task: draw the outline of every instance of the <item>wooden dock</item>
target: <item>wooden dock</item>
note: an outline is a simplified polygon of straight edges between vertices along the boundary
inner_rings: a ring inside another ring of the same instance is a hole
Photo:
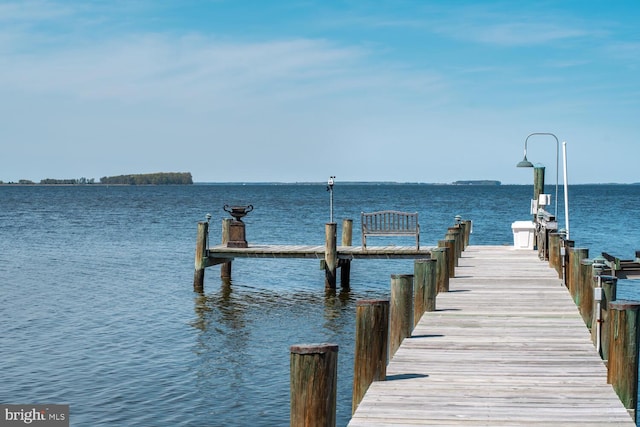
[[[566,287],[562,285],[555,270],[539,260],[536,251],[519,250],[506,246],[469,246],[460,259],[455,278],[450,279],[450,292],[437,294],[437,311],[425,313],[409,338],[405,339],[387,367],[387,381],[373,382],[349,423],[351,427],[366,426],[466,425],[473,426],[593,426],[634,425],[632,419],[607,380],[607,370],[594,348],[589,333]]]
[[[238,258],[307,258],[325,260],[326,246],[302,245],[267,245],[251,244],[246,248],[230,248],[224,245],[210,246],[208,253],[208,265],[214,265]],[[361,246],[337,246],[337,258],[342,260],[365,259],[413,259],[425,257],[429,258],[432,248],[424,248],[418,249],[414,246],[395,246],[369,246],[365,249]]]

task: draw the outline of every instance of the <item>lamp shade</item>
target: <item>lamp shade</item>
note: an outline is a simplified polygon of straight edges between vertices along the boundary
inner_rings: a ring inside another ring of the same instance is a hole
[[[534,167],[534,166],[531,162],[527,160],[526,155],[525,155],[522,161],[520,161],[517,165],[517,167]]]

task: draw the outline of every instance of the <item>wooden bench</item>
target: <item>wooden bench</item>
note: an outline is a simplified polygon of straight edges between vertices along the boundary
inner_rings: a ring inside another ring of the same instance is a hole
[[[366,249],[366,240],[367,236],[415,236],[416,240],[416,248],[419,249],[419,234],[420,232],[418,220],[418,213],[412,213],[389,210],[369,213],[361,212],[362,236],[362,244],[364,249]]]

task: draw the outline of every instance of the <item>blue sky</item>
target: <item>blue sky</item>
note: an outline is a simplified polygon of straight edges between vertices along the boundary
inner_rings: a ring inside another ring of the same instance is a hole
[[[640,1],[386,1],[193,1],[189,0],[93,1],[0,1],[0,180],[99,177],[123,174],[189,170],[197,182],[325,181],[330,174],[343,181],[449,182],[470,179],[497,179],[504,183],[531,184],[532,171],[514,167],[522,158],[525,138],[533,132],[551,132],[567,144],[569,183],[640,182],[637,164],[640,147]],[[547,166],[547,184],[555,180],[556,144],[552,136],[532,136],[528,143],[528,159]]]

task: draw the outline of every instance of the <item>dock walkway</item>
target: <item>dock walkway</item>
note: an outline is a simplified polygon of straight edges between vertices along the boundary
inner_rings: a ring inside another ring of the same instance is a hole
[[[350,422],[350,427],[367,426],[463,425],[468,426],[592,426],[635,425],[607,380],[606,368],[594,348],[589,334],[568,291],[561,283],[555,271],[537,258],[537,251],[516,250],[507,246],[468,246],[460,260],[455,277],[450,280],[450,292],[437,294],[437,311],[425,313],[410,337],[404,341],[387,367],[387,381],[373,382]]]

